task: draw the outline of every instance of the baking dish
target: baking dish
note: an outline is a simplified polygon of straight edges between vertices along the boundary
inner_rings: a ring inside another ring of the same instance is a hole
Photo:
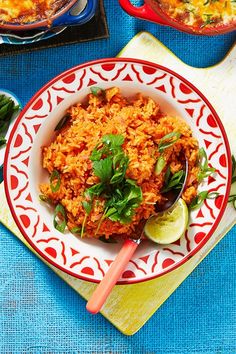
[[[186,24],[170,16],[161,6],[161,1],[157,0],[144,0],[144,4],[138,7],[133,5],[129,0],[119,0],[121,7],[130,15],[142,19],[150,21],[155,23],[172,27],[184,32],[201,35],[217,35],[227,33],[236,30],[236,13],[235,18],[228,23],[218,23],[215,25],[213,25],[213,20],[211,25],[202,25],[198,27]]]

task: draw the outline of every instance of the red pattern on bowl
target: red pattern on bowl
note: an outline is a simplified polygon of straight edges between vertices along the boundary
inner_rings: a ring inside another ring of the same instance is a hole
[[[34,96],[23,110],[14,127],[7,146],[4,174],[6,195],[13,216],[21,232],[33,248],[47,261],[58,268],[76,277],[94,282],[100,282],[121,246],[120,244],[105,244],[98,240],[81,239],[69,233],[62,234],[53,228],[52,219],[52,212],[45,203],[40,202],[38,196],[39,192],[38,185],[44,178],[48,178],[41,165],[41,146],[49,143],[53,138],[54,128],[69,106],[85,98],[93,85],[105,88],[118,85],[125,96],[132,95],[140,91],[159,101],[164,112],[181,115],[190,125],[201,146],[206,149],[208,158],[211,165],[217,168],[217,174],[208,178],[199,189],[218,192],[219,196],[215,199],[206,200],[201,209],[190,212],[190,221],[188,229],[183,237],[173,244],[163,246],[144,241],[128,265],[120,279],[119,284],[125,284],[134,283],[154,278],[169,272],[178,267],[199,251],[211,236],[219,223],[226,207],[230,189],[231,173],[231,155],[226,135],[220,119],[208,101],[194,86],[179,75],[164,67],[140,60],[115,58],[117,59],[105,59],[83,64],[67,71],[58,76],[47,84]]]

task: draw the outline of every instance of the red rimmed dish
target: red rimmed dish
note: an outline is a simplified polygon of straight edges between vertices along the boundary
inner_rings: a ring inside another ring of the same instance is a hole
[[[206,200],[200,209],[191,211],[189,226],[184,236],[178,241],[170,245],[157,245],[145,240],[128,264],[126,269],[119,280],[119,284],[130,284],[152,279],[174,270],[198,252],[209,239],[220,222],[227,204],[231,179],[231,155],[226,134],[219,118],[211,105],[198,89],[178,74],[162,66],[145,61],[126,58],[109,58],[83,64],[66,71],[52,80],[36,93],[21,113],[15,124],[8,143],[4,167],[5,189],[8,203],[15,221],[23,235],[37,253],[50,263],[60,269],[75,277],[93,282],[99,282],[104,276],[121,247],[122,240],[116,244],[104,243],[96,239],[81,238],[69,232],[61,233],[53,227],[53,213],[47,205],[39,200],[39,186],[48,176],[42,166],[42,155],[41,148],[51,142],[55,136],[54,129],[70,106],[85,99],[92,85],[105,89],[114,86],[119,87],[124,96],[130,96],[140,92],[156,100],[167,114],[181,116],[190,126],[201,147],[205,148],[210,165],[216,167],[217,172],[213,177],[209,177],[198,189],[218,193],[217,198]]]
[[[218,35],[236,31],[236,7],[233,2],[229,2],[226,6],[230,6],[228,20],[226,14],[222,20],[221,19],[222,15],[212,16],[212,13],[206,10],[202,15],[200,21],[198,14],[200,9],[192,7],[188,9],[186,6],[191,6],[191,1],[182,2],[181,4],[172,5],[173,1],[153,0],[144,0],[144,4],[139,7],[132,5],[131,0],[119,0],[121,7],[130,15],[142,19],[150,21],[155,23],[172,27],[187,33],[201,35]],[[194,18],[193,11],[197,14],[195,18],[198,18],[198,24],[193,25]],[[208,6],[209,1],[205,1],[201,6]],[[222,6],[228,2],[222,1]],[[183,11],[179,11],[183,5]],[[176,16],[175,12],[177,8],[178,12]],[[214,3],[209,6],[215,6]],[[221,11],[225,11],[223,7]],[[171,3],[171,5],[167,4]]]
[[[30,15],[28,19],[22,20],[23,15],[18,17],[11,20],[5,20],[0,18],[0,29],[8,31],[9,30],[14,32],[23,31],[42,30],[47,30],[51,27],[65,26],[76,25],[81,25],[87,22],[94,16],[97,6],[97,0],[57,0],[53,2],[56,4],[55,11],[48,15],[42,11],[34,15],[30,21]],[[83,11],[78,11],[78,14],[74,14],[73,11],[74,5],[78,8],[82,7]],[[1,13],[4,15],[4,12]]]

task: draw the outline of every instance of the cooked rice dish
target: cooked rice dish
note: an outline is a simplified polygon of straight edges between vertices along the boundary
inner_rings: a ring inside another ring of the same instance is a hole
[[[55,129],[57,135],[50,145],[42,148],[43,166],[49,173],[51,181],[40,185],[41,199],[48,202],[57,207],[56,218],[64,220],[68,229],[73,232],[78,233],[83,237],[108,238],[112,235],[118,235],[122,237],[128,237],[135,234],[140,224],[156,212],[156,206],[162,204],[166,197],[165,193],[172,188],[180,188],[180,185],[169,182],[178,179],[179,184],[183,181],[185,163],[184,154],[188,161],[188,170],[187,181],[182,197],[188,205],[197,195],[199,169],[198,164],[198,142],[192,135],[192,131],[185,121],[180,118],[169,116],[161,110],[159,104],[149,97],[145,97],[139,93],[134,97],[130,98],[123,97],[119,88],[113,87],[105,90],[93,90],[87,97],[86,102],[78,103],[69,108],[67,114]]]

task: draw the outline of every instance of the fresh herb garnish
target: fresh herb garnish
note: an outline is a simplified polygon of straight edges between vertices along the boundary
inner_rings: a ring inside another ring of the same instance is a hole
[[[209,167],[207,155],[205,150],[203,149],[205,148],[200,148],[199,151],[198,156],[199,154],[199,168],[200,170],[198,174],[198,181],[200,182],[205,178],[209,176],[215,172],[215,168],[211,167]]]
[[[87,201],[83,201],[82,204],[87,214],[89,215],[91,211],[92,207],[92,203]]]
[[[55,206],[54,215],[53,224],[54,226],[59,232],[64,233],[66,226],[66,222],[67,220],[65,208],[60,204],[57,204],[56,208]]]
[[[183,170],[181,170],[173,174],[172,174],[169,165],[168,167],[165,176],[165,180],[164,187],[161,191],[161,193],[165,193],[171,190],[172,189],[181,189],[183,185],[185,178],[185,171]]]
[[[57,131],[62,129],[67,123],[71,117],[70,114],[65,114],[67,115],[63,116],[54,129],[54,131]]]
[[[0,146],[6,145],[6,141],[5,137],[7,133],[10,123],[13,114],[19,110],[19,105],[15,105],[15,103],[12,99],[11,97],[8,97],[4,95],[0,95]]]
[[[158,147],[159,152],[162,152],[167,148],[171,146],[180,138],[181,134],[180,132],[172,132],[168,134],[161,138],[159,142]]]
[[[200,208],[204,201],[204,200],[209,199],[215,199],[219,194],[218,192],[214,192],[202,191],[193,199],[189,207],[189,208],[193,210],[196,209]]]
[[[212,14],[203,14],[204,17],[205,15],[205,21],[203,23],[200,27],[201,28],[203,28],[211,24],[216,22],[214,21],[216,20],[212,19]]]
[[[60,187],[61,183],[60,175],[58,171],[57,170],[53,170],[50,176],[50,187],[52,192],[54,193],[58,191]]]
[[[69,231],[74,234],[80,234],[81,232],[81,227],[77,226],[74,227],[69,230]]]
[[[7,141],[4,137],[0,136],[0,147],[6,144]]]
[[[166,165],[166,163],[165,159],[161,154],[157,160],[155,168],[155,173],[156,175],[160,175],[160,174],[163,170]]]
[[[91,87],[90,89],[92,94],[96,96],[98,96],[104,93],[104,90],[99,87],[93,86],[95,87]]]
[[[93,163],[93,173],[99,178],[100,182],[85,190],[84,197],[85,195],[86,201],[82,203],[86,212],[91,212],[92,203],[94,196],[100,196],[105,199],[104,212],[98,223],[96,233],[98,233],[101,223],[106,217],[113,221],[118,221],[121,223],[130,223],[136,209],[142,201],[142,193],[141,188],[137,185],[135,181],[126,178],[125,175],[129,161],[122,148],[122,144],[124,143],[124,137],[121,135],[116,135],[110,134],[102,137],[101,143],[97,144],[97,145],[92,152],[90,158]]]
[[[39,197],[40,200],[47,203],[52,203],[52,200],[50,198],[43,194],[40,194]]]

